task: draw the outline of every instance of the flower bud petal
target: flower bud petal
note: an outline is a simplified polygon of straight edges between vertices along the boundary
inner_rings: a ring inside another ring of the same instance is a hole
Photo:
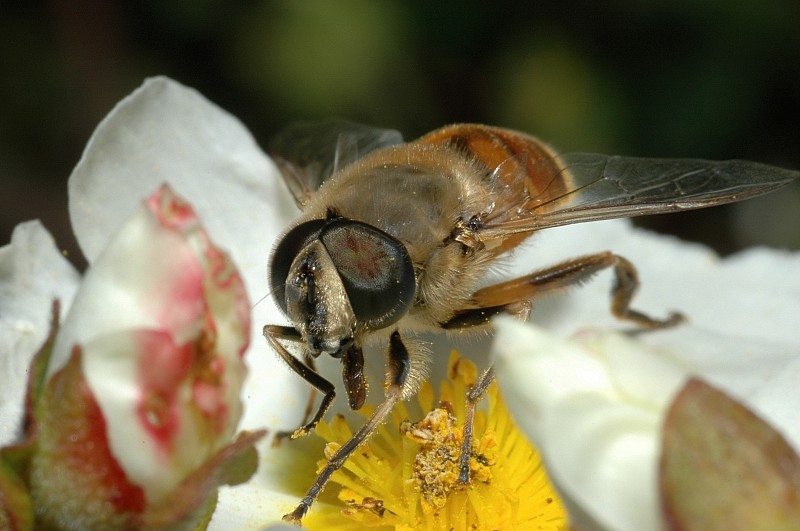
[[[143,207],[126,222],[89,269],[54,346],[50,374],[59,369],[77,344],[83,349],[82,370],[106,422],[110,450],[132,483],[141,486],[150,505],[159,503],[192,471],[230,442],[243,411],[239,394],[247,371],[242,358],[249,341],[250,323],[249,304],[241,278],[225,254],[213,246],[191,208],[164,186],[151,196]]]

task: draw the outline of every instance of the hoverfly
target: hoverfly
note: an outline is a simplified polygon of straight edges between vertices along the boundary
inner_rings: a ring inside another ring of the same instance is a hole
[[[325,353],[340,360],[349,406],[358,410],[364,403],[367,391],[362,346],[376,340],[386,346],[385,398],[362,428],[331,457],[295,510],[283,519],[299,523],[330,477],[389,414],[395,404],[413,394],[426,372],[425,348],[415,336],[418,331],[458,331],[488,326],[491,317],[505,311],[527,319],[533,297],[586,280],[601,269],[612,268],[615,274],[611,310],[615,316],[647,328],[671,327],[682,319],[677,313],[658,320],[630,307],[638,285],[636,269],[628,260],[609,251],[580,257],[525,276],[478,289],[479,281],[495,261],[540,229],[575,223],[699,208],[737,201],[771,191],[797,179],[800,173],[751,162],[631,158],[584,153],[559,154],[539,140],[521,132],[481,125],[461,124],[440,128],[408,144],[394,131],[331,123],[291,127],[274,141],[272,153],[303,214],[274,247],[269,268],[273,296],[292,326],[267,325],[263,330],[268,342],[291,369],[324,395],[314,415],[291,434],[295,438],[311,431],[335,399],[334,386],[315,371],[314,359]],[[494,376],[489,368],[469,395],[460,481],[469,482],[470,418],[479,397]],[[291,354],[281,341],[291,341],[302,347],[301,360]]]

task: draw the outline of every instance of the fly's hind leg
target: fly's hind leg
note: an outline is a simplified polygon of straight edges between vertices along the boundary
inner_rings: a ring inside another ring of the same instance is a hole
[[[632,263],[623,257],[609,252],[603,252],[566,261],[528,275],[478,290],[472,297],[472,308],[455,313],[457,319],[461,313],[462,319],[471,313],[483,309],[509,305],[522,300],[530,300],[538,296],[554,292],[573,285],[580,285],[602,270],[613,267],[615,281],[612,290],[611,312],[618,319],[630,321],[646,329],[655,329],[673,326],[685,320],[681,314],[673,312],[664,319],[653,318],[630,307],[631,302],[639,286],[638,274]]]
[[[412,371],[410,355],[400,336],[396,330],[390,337],[386,367],[387,375],[384,401],[378,406],[370,418],[328,461],[294,511],[285,515],[282,520],[298,524],[314,502],[334,472],[339,469],[356,449],[366,441],[391,412],[396,404],[407,394],[410,381],[414,379],[409,377]]]
[[[299,438],[311,432],[323,417],[335,398],[335,390],[334,385],[315,371],[313,360],[308,354],[304,352],[304,360],[300,361],[295,357],[283,346],[279,340],[285,340],[297,342],[302,341],[299,333],[293,327],[273,325],[266,325],[262,331],[270,345],[291,370],[300,376],[313,387],[311,391],[302,423],[297,429],[289,431],[282,431],[277,433],[273,443],[278,443],[286,437]],[[323,392],[323,398],[314,416],[309,419],[313,406],[316,391]]]
[[[612,291],[611,311],[617,318],[634,322],[645,329],[655,329],[673,326],[685,320],[682,315],[674,312],[664,319],[653,318],[630,307],[630,303],[639,285],[637,270],[627,259],[609,252],[604,252],[567,261],[525,276],[478,290],[472,297],[472,307],[457,311],[451,319],[441,325],[443,329],[454,330],[485,325],[491,317],[503,313],[512,313],[526,320],[530,311],[530,300],[538,296],[584,282],[601,270],[614,267],[615,281]],[[494,378],[493,367],[488,367],[467,395],[465,424],[459,466],[459,482],[465,484],[470,482],[470,469],[469,462],[472,449],[473,425],[476,405]]]

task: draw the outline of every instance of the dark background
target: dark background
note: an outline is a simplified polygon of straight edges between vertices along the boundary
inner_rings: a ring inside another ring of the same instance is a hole
[[[93,129],[114,104],[151,75],[164,74],[195,88],[240,118],[263,144],[289,120],[339,118],[399,129],[408,139],[453,121],[473,121],[519,128],[548,141],[562,151],[588,151],[657,157],[744,158],[799,169],[800,157],[800,3],[796,0],[714,0],[513,2],[326,0],[243,1],[203,0],[88,0],[4,1],[0,10],[0,243],[7,241],[17,222],[40,217],[77,264],[82,262],[71,235],[67,213],[66,181]],[[773,195],[735,207],[648,218],[646,226],[710,244],[724,254],[758,243],[800,249],[800,185],[796,184]]]

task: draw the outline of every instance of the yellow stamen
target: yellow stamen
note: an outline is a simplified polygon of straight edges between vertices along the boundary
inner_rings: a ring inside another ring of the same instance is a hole
[[[489,387],[486,398],[487,408],[476,413],[473,446],[470,462],[471,482],[465,486],[457,482],[467,391],[477,378],[476,366],[453,352],[448,363],[448,379],[441,383],[438,404],[434,407],[434,392],[431,384],[425,383],[418,394],[419,407],[425,414],[411,415],[406,404],[398,406],[389,420],[332,476],[330,489],[340,486],[338,497],[344,508],[323,504],[313,508],[302,523],[311,529],[360,529],[367,527],[401,530],[502,529],[525,529],[554,530],[567,528],[565,512],[547,478],[538,454],[514,425],[494,384]],[[343,416],[336,416],[330,423],[320,422],[315,433],[327,441],[326,458],[353,435]],[[407,419],[421,416],[422,420],[412,423]],[[369,416],[369,407],[359,412]]]

